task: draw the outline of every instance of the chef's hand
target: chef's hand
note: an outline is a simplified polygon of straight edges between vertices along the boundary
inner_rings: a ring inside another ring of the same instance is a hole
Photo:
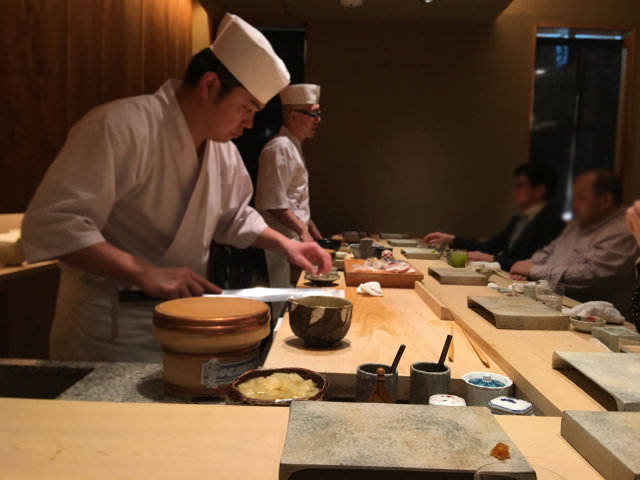
[[[467,252],[467,259],[470,261],[474,261],[493,262],[494,260],[494,256],[489,254],[478,251],[469,251],[471,252]]]
[[[426,243],[451,244],[455,240],[455,236],[450,234],[439,232],[433,232],[426,235],[423,240]]]
[[[196,296],[200,296],[204,293],[221,293],[221,288],[210,282],[205,278],[186,267],[166,268],[149,265],[140,274],[137,280],[137,284],[142,288],[145,293],[155,298],[170,299]]]
[[[314,242],[314,240],[310,233],[306,230],[304,230],[300,237],[300,241],[303,242]]]
[[[640,245],[640,200],[636,200],[633,205],[628,208],[626,214],[626,221],[629,231],[633,234],[637,241]]]
[[[332,265],[331,256],[315,242],[303,242],[291,241],[288,245],[286,251],[289,262],[299,266],[307,272],[315,274],[324,274],[328,272]]]
[[[309,220],[308,227],[309,232],[313,239],[317,240],[321,240],[323,237],[321,233],[315,224],[312,220]]]
[[[513,264],[510,270],[510,278],[514,280],[526,280],[529,276],[530,272],[534,265],[530,260],[522,260]]]

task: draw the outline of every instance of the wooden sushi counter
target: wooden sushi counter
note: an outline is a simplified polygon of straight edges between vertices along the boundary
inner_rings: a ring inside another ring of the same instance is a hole
[[[499,423],[531,463],[559,473],[568,479],[599,479],[603,478],[560,436],[560,414],[562,410],[605,410],[607,400],[593,398],[562,373],[551,368],[551,355],[554,350],[583,351],[604,351],[604,347],[590,340],[589,336],[570,331],[527,331],[499,330],[466,306],[467,295],[498,295],[489,288],[441,285],[426,273],[429,265],[437,265],[440,261],[410,260],[412,264],[426,274],[421,286],[414,289],[384,289],[384,297],[367,297],[357,294],[354,287],[347,287],[344,294],[354,305],[351,329],[342,343],[335,348],[324,350],[307,348],[291,331],[286,316],[280,324],[264,368],[287,366],[303,367],[328,374],[336,392],[347,395],[358,365],[364,363],[391,363],[399,344],[406,343],[406,350],[398,368],[407,388],[410,364],[420,361],[436,361],[447,334],[454,332],[454,360],[447,362],[451,369],[453,389],[460,388],[462,373],[487,369],[513,378],[518,395],[532,401],[541,417],[495,416]],[[276,479],[287,426],[288,408],[250,406],[89,402],[0,398],[0,478],[22,479],[135,478],[150,476],[157,478],[217,478]],[[463,329],[488,357],[490,366],[486,367],[479,359]],[[441,320],[428,303],[446,308],[453,320]],[[549,478],[542,471],[538,478]]]
[[[147,404],[8,399],[0,398],[0,478],[15,480],[135,479],[150,478],[157,480],[182,478],[257,479],[274,480],[278,478],[279,461],[287,430],[288,408],[278,407],[166,404]],[[593,480],[602,478],[560,435],[560,419],[556,417],[534,417],[496,416],[499,423],[534,467],[539,466],[559,473],[568,479]],[[543,470],[537,478],[544,480],[559,477],[548,477]]]

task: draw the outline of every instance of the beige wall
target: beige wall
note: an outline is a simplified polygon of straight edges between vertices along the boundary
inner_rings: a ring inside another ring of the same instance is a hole
[[[192,51],[192,55],[194,55],[206,47],[210,45],[211,41],[210,37],[208,15],[201,3],[197,0],[192,0],[192,43],[191,47]]]
[[[490,26],[462,24],[361,24],[319,21],[308,24],[308,47],[307,80],[322,84],[322,108],[327,112],[316,138],[306,143],[310,166],[313,216],[325,234],[350,228],[371,231],[406,231],[418,234],[437,229],[470,235],[487,235],[499,228],[512,213],[511,200],[512,169],[529,158],[529,112],[535,23],[577,25],[634,26],[640,18],[640,8],[631,0],[585,0],[567,3],[554,0],[517,0]],[[640,166],[635,159],[639,142],[634,134],[634,165],[626,179],[635,196],[640,195]],[[634,125],[638,125],[639,101],[634,101]],[[636,75],[635,91],[640,94],[640,75]]]

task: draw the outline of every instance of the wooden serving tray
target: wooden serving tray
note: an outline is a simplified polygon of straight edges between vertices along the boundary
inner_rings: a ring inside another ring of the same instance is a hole
[[[454,285],[485,286],[488,284],[488,277],[471,270],[463,268],[446,267],[440,268],[435,268],[429,267],[428,274],[437,279],[441,284]]]
[[[419,271],[412,273],[394,273],[382,271],[378,272],[365,272],[353,271],[354,266],[359,265],[364,265],[367,260],[361,259],[345,259],[345,281],[347,286],[357,286],[363,283],[373,281],[379,282],[382,287],[399,288],[414,288],[415,281],[421,281],[425,276]]]

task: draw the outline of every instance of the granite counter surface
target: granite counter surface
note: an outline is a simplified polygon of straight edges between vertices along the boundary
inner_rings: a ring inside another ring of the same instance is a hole
[[[54,398],[68,400],[149,403],[153,402],[170,403],[212,403],[217,404],[224,403],[224,400],[209,398],[190,400],[172,397],[164,392],[161,363],[107,362],[65,362],[44,360],[0,359],[0,368],[11,368],[18,371],[25,377],[46,371],[55,374],[68,374],[68,372],[77,371],[84,376]]]

